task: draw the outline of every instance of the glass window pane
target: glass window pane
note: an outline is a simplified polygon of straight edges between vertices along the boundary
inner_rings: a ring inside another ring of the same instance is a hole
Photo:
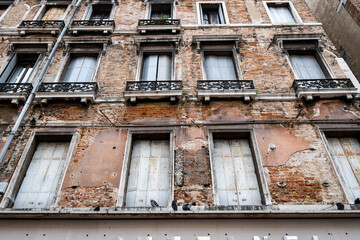
[[[291,54],[290,57],[292,63],[295,70],[297,74],[300,79],[326,79],[326,77],[319,64],[315,56],[313,55],[301,55]]]

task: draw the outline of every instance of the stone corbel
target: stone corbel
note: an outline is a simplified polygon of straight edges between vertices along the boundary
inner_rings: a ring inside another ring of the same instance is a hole
[[[10,43],[9,46],[7,53],[7,55],[10,55],[14,50],[14,44],[12,43]]]
[[[237,53],[241,52],[240,51],[240,45],[239,40],[236,40],[235,43],[235,48]]]
[[[196,42],[196,46],[197,52],[199,55],[201,51],[201,42]]]
[[[53,44],[52,43],[48,43],[47,46],[47,50],[46,54],[49,54],[51,52]]]
[[[104,42],[103,45],[102,55],[106,55],[108,45],[111,43],[108,42]]]
[[[176,41],[175,44],[175,53],[179,53],[179,49],[180,41]]]
[[[136,54],[139,55],[141,47],[141,45],[138,41],[136,44]]]
[[[63,56],[64,56],[69,52],[70,48],[70,47],[69,43],[65,43],[64,46]]]

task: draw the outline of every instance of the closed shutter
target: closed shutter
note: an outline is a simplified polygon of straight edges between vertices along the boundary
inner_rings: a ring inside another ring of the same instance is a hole
[[[39,142],[39,143],[33,156],[14,203],[14,208],[50,208],[55,196],[58,183],[61,177],[61,173],[64,167],[65,161],[69,146],[69,142]]]
[[[342,177],[344,179],[345,185],[353,200],[360,197],[360,145],[358,139],[353,137],[343,138],[330,138],[329,136],[328,141],[330,145],[329,148],[334,160],[335,164],[340,168]]]
[[[9,77],[11,73],[14,69],[18,61],[18,57],[16,53],[10,61],[0,78],[0,83],[5,83]]]
[[[171,76],[172,62],[171,55],[167,54],[155,54],[151,55],[145,56],[144,61],[142,75],[142,79],[140,80],[144,81],[171,80]]]
[[[63,18],[64,12],[65,14],[66,8],[64,7],[52,7],[47,10],[42,19],[43,20],[62,20]]]
[[[247,139],[233,139],[229,140],[221,139],[214,139],[214,154],[213,159],[214,165],[215,179],[220,205],[261,205],[261,198],[253,159],[249,143]]]
[[[300,80],[301,79],[326,79],[326,77],[319,64],[315,56],[313,55],[301,55],[291,54],[290,57],[291,61],[296,72]]]
[[[147,207],[151,206],[150,201],[154,200],[161,206],[168,206],[170,197],[170,189],[171,179],[170,181],[171,172],[170,150],[169,141],[165,140],[135,140],[133,146],[126,193],[126,207]]]
[[[96,65],[96,57],[88,56],[84,57],[76,57],[72,58],[67,70],[66,74],[64,78],[64,82],[90,82],[94,73]]]
[[[273,7],[269,7],[269,10],[272,17],[273,17],[274,23],[278,24],[283,23],[295,23],[295,18],[294,20],[293,16],[290,11],[288,6],[271,6]]]
[[[208,56],[205,56],[205,68],[207,80],[237,80],[233,58],[230,56],[228,56],[206,55]]]

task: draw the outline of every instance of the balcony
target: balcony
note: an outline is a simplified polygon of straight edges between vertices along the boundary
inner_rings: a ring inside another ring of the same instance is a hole
[[[74,20],[71,25],[69,29],[74,35],[78,34],[80,32],[101,32],[104,34],[109,34],[113,32],[115,27],[115,22],[112,20]]]
[[[36,33],[43,33],[41,34],[47,33],[52,35],[56,35],[60,33],[63,27],[65,26],[64,21],[60,20],[35,20],[33,21],[22,21],[18,27],[18,30],[21,35],[31,34]]]
[[[20,99],[21,100],[25,101],[28,95],[29,95],[33,88],[31,83],[0,83],[0,100],[11,100],[13,104],[18,104]]]
[[[164,32],[168,31],[174,34],[180,32],[181,27],[180,23],[180,19],[140,19],[138,23],[138,32],[142,34],[146,34],[148,32],[152,32],[159,31]]]
[[[307,100],[311,100],[314,98],[312,97],[329,98],[341,97],[345,96],[348,99],[353,99],[357,92],[357,87],[356,89],[350,79],[301,79],[299,80],[294,80],[292,87],[295,89],[296,94],[298,98],[304,98]]]
[[[175,102],[177,98],[182,95],[182,81],[169,81],[128,81],[126,85],[126,90],[125,88],[124,96],[126,100],[130,100],[130,102],[135,103],[137,98],[140,99],[158,99],[170,97],[170,101]]]
[[[36,99],[43,103],[47,103],[47,100],[52,99],[63,99],[67,100],[74,99],[80,99],[84,103],[90,102],[94,102],[98,90],[98,86],[96,82],[57,82],[55,83],[42,83],[39,88],[36,94]]]
[[[205,101],[210,101],[210,98],[244,98],[245,101],[249,101],[256,96],[256,90],[252,80],[199,80],[197,86],[198,94],[199,98]]]

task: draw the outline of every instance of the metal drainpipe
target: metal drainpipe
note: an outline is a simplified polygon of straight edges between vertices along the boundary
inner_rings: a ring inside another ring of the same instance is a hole
[[[78,0],[75,6],[75,8],[69,20],[64,27],[57,40],[39,76],[36,81],[30,94],[27,99],[23,108],[19,115],[13,127],[3,148],[0,155],[0,165],[3,161],[6,153],[14,137],[17,132],[19,127],[25,116],[32,102],[35,97],[36,92],[43,78],[58,47],[62,40],[62,39],[71,23],[72,20],[80,5],[82,0]]]

